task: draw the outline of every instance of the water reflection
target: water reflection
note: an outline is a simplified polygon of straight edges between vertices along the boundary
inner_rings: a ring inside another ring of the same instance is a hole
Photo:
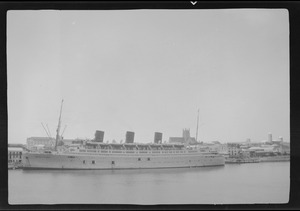
[[[263,163],[236,165],[229,165],[213,167],[191,168],[119,170],[12,170],[8,172],[9,176],[9,201],[13,204],[54,204],[59,203],[76,204],[80,203],[95,204],[199,204],[248,203],[273,203],[288,202],[289,188],[289,162],[285,163]]]

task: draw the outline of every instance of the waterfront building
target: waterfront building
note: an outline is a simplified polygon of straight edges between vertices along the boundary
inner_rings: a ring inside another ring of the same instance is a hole
[[[273,139],[272,144],[276,144],[280,145],[284,144],[283,138],[281,135],[278,139],[278,141],[274,141]]]
[[[245,149],[245,151],[249,151],[252,154],[250,155],[258,156],[262,156],[279,155],[288,155],[290,154],[290,150],[289,146],[282,144],[271,144],[273,145],[267,144],[262,144],[259,146],[254,146],[247,149]]]
[[[75,144],[76,140],[74,139],[62,139],[60,145],[64,145],[68,146],[74,144]]]
[[[241,156],[242,149],[240,148],[240,144],[234,143],[229,143],[227,144],[229,157],[237,157]]]
[[[212,142],[213,144],[206,145],[208,146],[210,152],[217,152],[221,154],[228,154],[228,148],[227,144],[221,144],[220,142],[216,141]]]
[[[22,155],[23,149],[19,147],[8,147],[8,165],[17,164],[18,164],[22,162]]]
[[[55,140],[54,138],[44,137],[29,137],[31,138],[27,138],[27,147],[28,149],[33,151],[37,151],[45,149],[50,149],[54,148],[55,144]],[[78,139],[78,138],[76,139],[63,139],[59,140],[58,146],[63,146],[61,145],[69,146],[73,146],[74,144],[78,145],[83,144],[88,140]]]
[[[63,144],[63,145],[68,146],[77,145],[81,145],[85,144],[88,140],[86,140],[77,138],[75,139],[63,139],[61,140]]]
[[[247,149],[249,151],[255,151],[253,152],[260,151],[264,151],[264,149],[262,147],[254,146]]]
[[[280,153],[281,154],[285,154],[290,155],[290,146],[286,144],[283,144],[279,145],[277,148],[276,146],[276,151]]]
[[[242,157],[251,157],[253,154],[249,151],[245,149],[242,149],[241,152]]]
[[[28,138],[27,139],[27,147],[28,149],[32,149],[33,150],[37,148],[41,148],[43,146],[47,148],[49,148],[54,147],[55,143],[55,139],[50,137],[30,137]]]

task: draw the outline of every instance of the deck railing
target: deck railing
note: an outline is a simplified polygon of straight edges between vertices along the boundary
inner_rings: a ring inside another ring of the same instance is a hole
[[[179,150],[180,149],[172,150],[174,149],[170,150],[125,150],[111,149],[107,150],[99,149],[78,149],[80,150],[70,151],[68,152],[75,153],[86,153],[105,154],[175,154],[190,153],[194,153],[201,152],[198,150],[185,150],[187,149]]]

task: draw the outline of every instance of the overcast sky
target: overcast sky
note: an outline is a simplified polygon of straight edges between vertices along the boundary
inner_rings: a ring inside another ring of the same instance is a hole
[[[198,140],[206,142],[219,141],[224,143],[229,142],[244,141],[249,138],[253,141],[267,140],[268,132],[272,133],[275,140],[280,136],[289,142],[289,28],[288,11],[284,9],[242,9],[238,10],[162,10],[74,11],[8,11],[7,16],[7,64],[8,86],[8,133],[9,143],[26,143],[27,137],[40,136],[47,136],[40,122],[47,123],[54,138],[57,125],[61,101],[63,98],[62,129],[67,125],[64,135],[65,139],[82,138],[93,138],[96,130],[105,130],[104,140],[125,140],[126,131],[135,131],[135,142],[152,142],[155,131],[163,133],[163,140],[168,141],[169,137],[181,137],[183,128],[190,128],[191,135],[195,137],[197,122],[197,109],[200,115]]]

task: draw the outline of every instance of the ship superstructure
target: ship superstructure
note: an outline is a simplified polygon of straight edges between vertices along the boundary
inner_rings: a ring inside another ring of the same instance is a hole
[[[168,168],[191,167],[212,166],[223,165],[225,164],[224,157],[216,153],[203,152],[196,149],[186,149],[184,145],[180,144],[137,144],[133,143],[123,144],[107,144],[101,143],[89,142],[84,146],[72,147],[65,149],[62,151],[51,151],[40,153],[28,152],[23,155],[23,168],[68,169],[125,169],[148,168]]]

